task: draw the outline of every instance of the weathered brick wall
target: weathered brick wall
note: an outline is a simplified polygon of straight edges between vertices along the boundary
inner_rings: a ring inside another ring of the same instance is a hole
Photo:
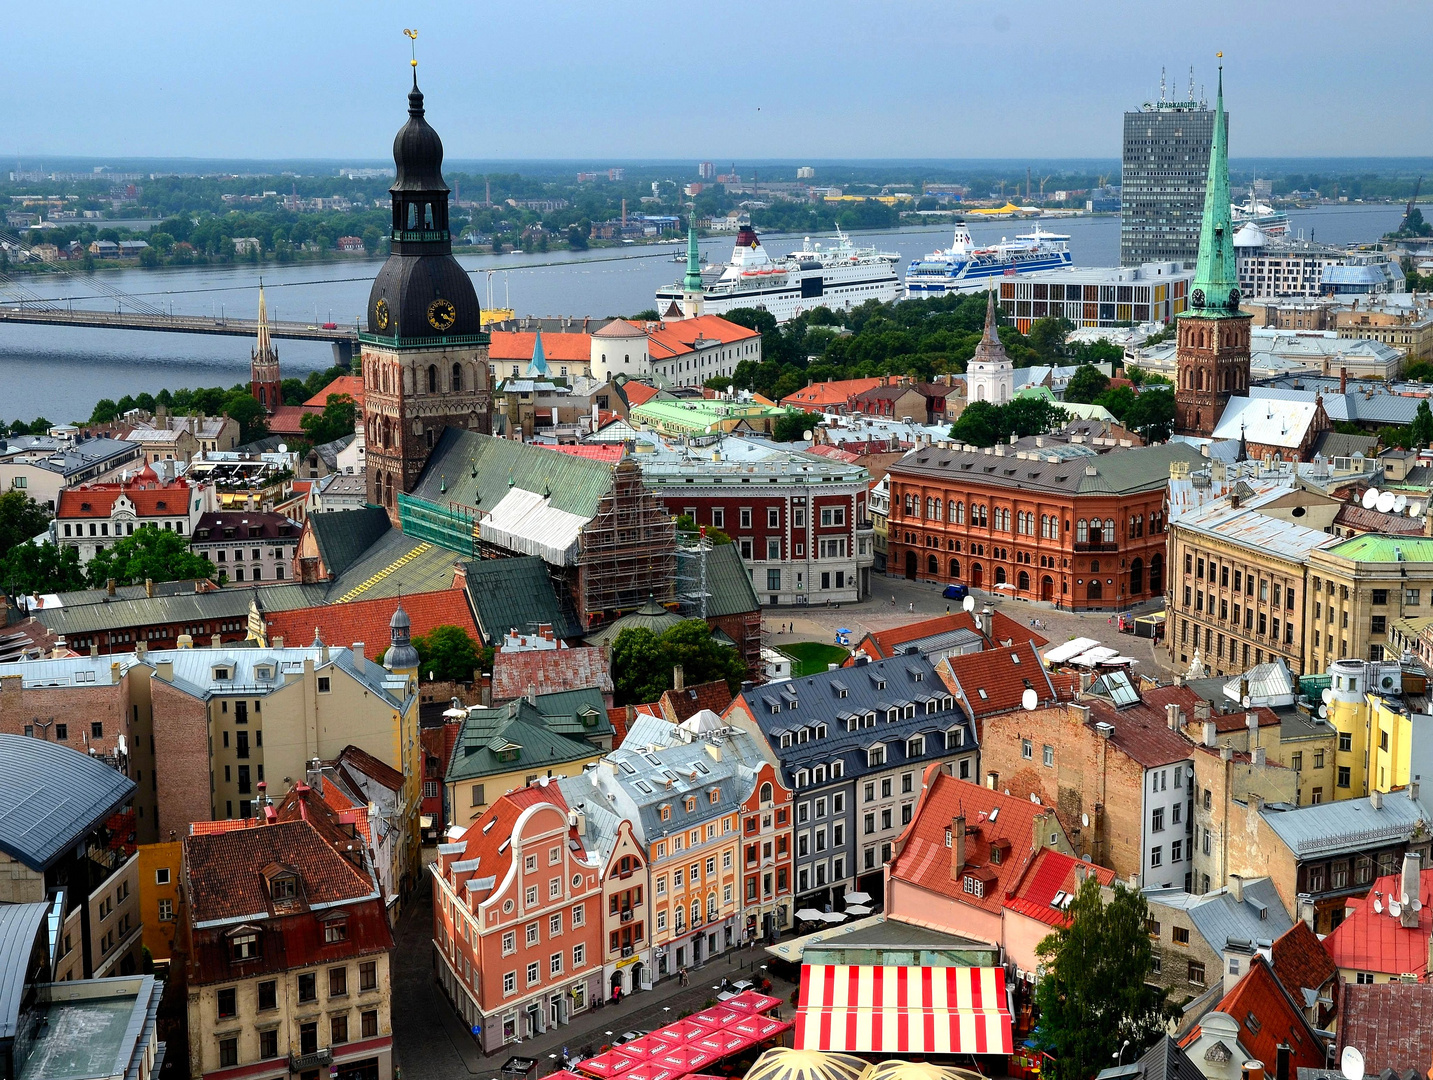
[[[150,682],[156,755],[155,785],[157,828],[160,839],[168,839],[172,830],[181,838],[186,835],[190,822],[211,820],[209,728],[206,704],[154,677]]]

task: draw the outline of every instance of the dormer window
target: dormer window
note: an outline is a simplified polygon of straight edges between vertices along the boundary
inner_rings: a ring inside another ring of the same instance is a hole
[[[788,748],[792,746],[792,737],[790,733],[783,733],[780,737],[780,746],[783,748]]]
[[[335,919],[324,924],[324,939],[326,944],[335,944],[344,942],[348,939],[346,919]]]
[[[963,880],[963,892],[976,898],[983,898],[983,883],[979,878],[972,875],[966,875]]]
[[[290,900],[297,898],[297,879],[295,875],[286,873],[271,877],[269,883],[271,899],[275,901]]]
[[[239,963],[258,958],[260,953],[259,946],[259,935],[255,931],[243,927],[240,932],[230,938],[230,957],[232,963]]]
[[[213,670],[215,681],[226,681],[230,679],[230,669],[222,666],[216,666]]]
[[[256,668],[256,677],[261,680],[268,680],[272,678],[272,669],[266,666],[261,666]]]
[[[688,796],[684,801],[684,809],[689,813],[696,811],[696,800],[694,796]]]

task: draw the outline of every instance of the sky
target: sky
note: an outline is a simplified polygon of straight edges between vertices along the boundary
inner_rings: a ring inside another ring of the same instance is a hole
[[[1182,91],[1192,66],[1212,101],[1218,52],[1223,49],[1232,157],[1426,155],[1433,146],[1433,65],[1414,62],[1398,44],[1428,38],[1428,8],[1399,0],[1303,0],[1297,5],[1201,0],[1191,3],[1061,0],[900,0],[726,0],[688,5],[642,0],[523,0],[519,3],[286,0],[132,0],[125,4],[52,0],[42,21],[10,26],[31,41],[11,39],[0,95],[0,161],[38,166],[45,155],[226,158],[329,158],[358,163],[387,157],[406,108],[410,48],[402,28],[416,27],[420,83],[449,159],[693,159],[1118,158],[1123,111],[1158,96],[1161,67]]]

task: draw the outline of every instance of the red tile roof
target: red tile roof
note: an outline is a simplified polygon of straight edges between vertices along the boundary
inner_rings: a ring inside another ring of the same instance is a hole
[[[275,910],[262,871],[273,863],[296,872],[302,881],[301,908],[359,900],[374,893],[377,887],[369,875],[335,849],[320,831],[320,824],[307,820],[296,820],[250,828],[241,827],[218,833],[196,833],[184,839],[185,860],[189,876],[191,917],[195,922],[290,913]]]
[[[653,359],[664,359],[693,352],[698,338],[702,339],[704,349],[715,343],[727,345],[743,342],[760,336],[757,331],[727,320],[717,315],[702,315],[696,317],[646,325],[649,349]]]
[[[336,378],[302,404],[306,407],[316,407],[320,410],[326,406],[330,394],[348,395],[360,409],[364,402],[364,381],[361,375],[344,375]]]
[[[999,646],[975,653],[946,657],[937,666],[937,672],[969,716],[976,721],[990,715],[1022,708],[1025,691],[1034,689],[1039,707],[1054,704],[1058,696],[1033,644],[1027,641],[1007,647]]]
[[[1138,704],[1116,709],[1110,702],[1091,694],[1084,695],[1081,703],[1091,706],[1090,724],[1104,722],[1114,726],[1113,744],[1129,757],[1146,768],[1159,766],[1190,758],[1195,748],[1186,737],[1168,728],[1165,706],[1171,703],[1179,704],[1185,716],[1192,717],[1194,707],[1203,700],[1187,686],[1153,687],[1141,692]]]
[[[325,644],[336,646],[364,642],[370,655],[377,655],[387,648],[390,638],[389,622],[399,602],[392,597],[265,613],[271,642],[275,636],[284,636],[287,646],[309,645],[317,632]],[[439,591],[404,595],[401,602],[411,621],[413,637],[423,635],[440,625],[459,625],[477,642],[481,636],[463,589],[448,589]]]
[[[1031,849],[1035,816],[1050,809],[1025,798],[1018,798],[966,781],[956,780],[936,764],[927,768],[924,787],[912,821],[900,835],[901,851],[890,864],[890,876],[998,915],[1009,889],[1020,879],[1035,854]],[[959,878],[951,878],[952,846],[947,847],[945,837],[954,817],[963,813],[966,820],[966,863]],[[962,878],[969,872],[985,879],[982,897],[965,893]],[[1003,840],[1009,844],[998,864],[990,861],[992,846]]]
[[[629,407],[634,408],[649,401],[659,393],[658,389],[640,382],[630,380],[623,383],[621,388]]]
[[[918,640],[960,630],[976,631],[974,614],[962,611],[957,611],[868,634],[857,643],[857,650],[865,650],[870,659],[887,659],[897,654],[902,646]],[[991,625],[994,641],[1008,643],[1032,641],[1038,649],[1048,644],[1047,638],[997,611],[992,614]]]
[[[404,777],[399,771],[361,748],[350,744],[341,751],[337,760],[341,767],[371,779],[383,787],[396,792],[401,790],[404,784]]]
[[[1213,1010],[1229,1015],[1239,1026],[1239,1042],[1250,1057],[1265,1062],[1275,1062],[1279,1043],[1287,1043],[1291,1049],[1290,1072],[1300,1068],[1321,1068],[1325,1065],[1323,1044],[1305,1020],[1301,1011],[1283,990],[1268,963],[1260,954],[1251,959],[1248,971]],[[1190,1046],[1202,1030],[1196,1026],[1181,1041],[1182,1048]]]
[[[1401,896],[1401,874],[1393,874],[1378,878],[1366,896],[1348,901],[1350,909],[1344,919],[1322,942],[1339,969],[1399,975],[1410,972],[1422,978],[1427,977],[1430,933],[1433,929],[1433,868],[1420,873],[1419,893],[1421,902],[1417,927],[1403,928],[1400,919],[1389,914],[1389,902]],[[1376,898],[1382,912],[1375,911],[1373,905]]]
[[[1063,910],[1052,905],[1055,896],[1061,892],[1073,895],[1080,887],[1077,869],[1082,868],[1087,875],[1092,875],[1104,886],[1112,885],[1115,878],[1114,870],[1093,865],[1054,849],[1042,849],[1035,857],[1025,874],[1015,885],[1013,893],[1005,902],[1005,908],[1057,927],[1069,925],[1070,920]]]
[[[523,696],[531,685],[541,694],[598,686],[604,693],[612,693],[613,685],[609,669],[610,656],[608,647],[581,647],[577,648],[539,651],[497,652],[494,661],[492,696],[494,701],[505,701]]]
[[[606,444],[542,444],[547,449],[573,456],[610,463],[615,463],[621,459],[624,450],[620,445]]]
[[[814,383],[781,399],[781,406],[798,408],[810,411],[818,411],[827,406],[845,406],[849,398],[880,385],[882,381],[879,377]]]
[[[1271,953],[1273,970],[1283,987],[1297,1003],[1303,1003],[1303,990],[1319,991],[1338,975],[1337,967],[1317,935],[1301,920],[1297,920],[1291,928],[1273,942]]]
[[[1388,982],[1379,984],[1346,984],[1342,986],[1338,1025],[1338,1051],[1341,1058],[1343,1047],[1354,1046],[1363,1054],[1366,1076],[1377,1077],[1390,1068],[1402,1075],[1414,1069],[1419,1077],[1425,1076],[1433,1065],[1433,984],[1425,982],[1415,983]]]
[[[167,484],[156,482],[153,473],[146,468],[133,483],[110,482],[82,485],[61,491],[56,516],[61,519],[90,518],[110,518],[114,503],[122,494],[132,502],[137,517],[188,517],[191,486],[186,479],[180,478]]]
[[[591,356],[591,334],[579,332],[544,332],[542,336],[544,355],[548,362],[589,363]],[[492,331],[490,335],[489,360],[496,362],[529,362],[534,354],[536,332]]]
[[[473,878],[492,878],[495,884],[503,882],[511,864],[512,848],[511,840],[518,818],[530,806],[545,802],[566,813],[566,804],[556,784],[535,784],[506,793],[499,798],[452,843],[463,845],[463,851],[455,854],[439,853],[438,859],[443,873],[449,876],[459,896],[465,896],[474,908],[490,895],[490,890],[466,890],[466,882]],[[473,868],[451,876],[449,869],[454,862],[469,862]]]
[[[674,723],[681,723],[703,709],[709,710],[720,715],[725,712],[733,697],[725,681],[719,680],[685,687],[683,691],[671,690],[664,692],[659,702],[661,714]]]
[[[275,408],[266,421],[270,434],[281,435],[303,435],[302,418],[307,415],[319,415],[322,411],[321,407],[281,405]]]

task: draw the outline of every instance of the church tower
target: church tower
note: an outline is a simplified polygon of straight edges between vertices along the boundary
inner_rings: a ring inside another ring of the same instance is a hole
[[[366,331],[360,333],[368,503],[383,507],[396,525],[399,521],[398,495],[411,490],[444,428],[451,426],[491,434],[492,396],[488,362],[489,336],[482,331],[480,306],[471,279],[451,254],[448,189],[441,176],[442,142],[425,118],[424,99],[417,85],[415,60],[408,119],[394,140],[396,179],[390,190],[392,201],[391,253],[375,280],[368,301]]]
[[[262,283],[259,288],[257,336],[255,346],[251,354],[251,394],[271,415],[282,403],[280,369],[276,350],[272,344],[267,318],[266,304]]]
[[[1191,289],[1189,308],[1177,317],[1177,368],[1175,432],[1186,436],[1211,437],[1232,394],[1247,394],[1250,380],[1250,317],[1240,311],[1228,174],[1227,121],[1223,105],[1221,64],[1206,192],[1195,277]]]
[[[967,367],[967,402],[988,401],[996,405],[1005,404],[1013,397],[1014,383],[1013,366],[998,336],[994,289],[988,289],[986,319],[983,335]]]
[[[704,308],[704,299],[695,211],[694,208],[689,220],[687,267],[683,282],[682,312],[684,318],[692,318],[702,315]]]

